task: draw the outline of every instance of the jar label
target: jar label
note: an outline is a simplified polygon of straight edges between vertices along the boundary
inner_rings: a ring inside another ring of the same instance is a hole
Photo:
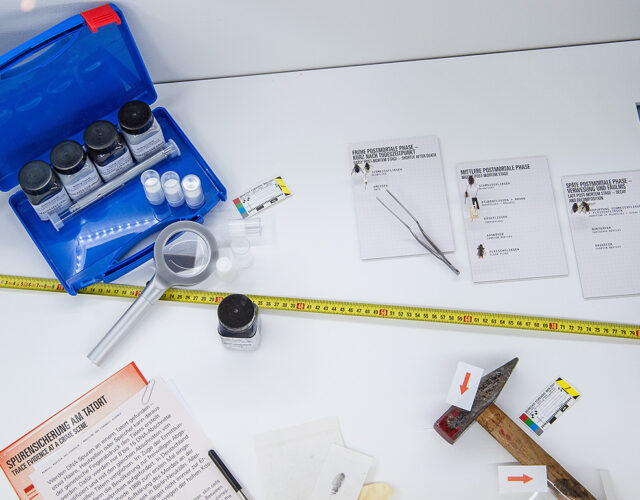
[[[71,205],[71,201],[65,189],[61,189],[58,193],[43,201],[37,205],[32,205],[41,220],[45,221],[49,221],[49,214],[58,213],[66,209]]]
[[[68,181],[63,183],[71,199],[75,200],[79,199],[94,190],[102,184],[102,180],[93,166],[88,163],[82,170],[76,174],[81,176],[73,178],[70,182]],[[86,168],[87,173],[83,172]],[[62,175],[60,179],[64,179]]]
[[[102,178],[106,181],[110,180],[124,172],[133,166],[134,162],[129,151],[127,150],[120,157],[103,165],[96,165]]]
[[[228,348],[238,350],[249,351],[256,350],[260,343],[260,333],[259,328],[253,336],[249,338],[233,337],[229,337],[220,335],[221,341],[224,346]]]
[[[151,136],[136,144],[133,144],[127,141],[131,151],[137,162],[139,162],[147,158],[161,149],[165,143],[163,135],[161,131],[160,131],[151,135]]]

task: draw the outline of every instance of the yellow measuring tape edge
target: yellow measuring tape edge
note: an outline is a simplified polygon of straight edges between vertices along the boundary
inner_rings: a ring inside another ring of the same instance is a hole
[[[255,295],[248,295],[261,309],[280,310],[390,319],[397,319],[461,325],[465,326],[470,325],[561,333],[568,333],[633,339],[640,340],[640,325],[635,325],[545,317],[446,309],[325,300]],[[62,292],[66,293],[61,284],[55,279],[0,275],[0,288]],[[220,292],[182,289],[169,289],[160,299],[169,301],[216,305],[229,294]],[[80,290],[80,294],[136,298],[140,293],[143,287],[127,285],[98,283]]]

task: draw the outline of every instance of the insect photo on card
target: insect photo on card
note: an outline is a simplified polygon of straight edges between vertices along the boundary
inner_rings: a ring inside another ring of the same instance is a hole
[[[371,168],[368,162],[361,167],[360,165],[356,163],[353,168],[351,172],[352,176],[354,174],[363,174],[364,176],[364,185],[365,189],[367,188],[368,180],[368,175],[370,171]]]
[[[477,247],[477,255],[479,259],[483,259],[485,254],[485,248],[482,243]]]

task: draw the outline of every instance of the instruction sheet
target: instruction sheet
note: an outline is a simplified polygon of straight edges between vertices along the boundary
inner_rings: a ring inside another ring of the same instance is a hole
[[[37,465],[70,444],[82,440],[108,415],[146,386],[147,382],[133,361],[72,403],[0,452],[0,465],[19,498],[25,500],[41,496],[29,477]]]
[[[136,498],[153,493],[152,498],[159,500],[182,498],[220,500],[231,499],[234,491],[207,455],[211,445],[204,433],[163,379],[156,379],[105,418],[80,440],[74,441],[38,465],[31,475],[32,482],[45,499],[66,498]]]
[[[640,170],[623,172],[572,176],[562,178],[565,194],[564,206],[568,214],[584,298],[588,298],[635,294],[640,294],[640,267],[637,260],[640,255]]]
[[[418,243],[407,229],[379,202],[378,198],[419,234],[419,229],[404,209],[388,194],[387,189],[407,208],[442,252],[453,252],[455,248],[450,219],[440,151],[437,136],[428,136],[353,144],[349,148],[352,190],[354,195],[361,259],[369,259],[426,254],[427,250]]]
[[[483,282],[567,275],[567,267],[547,159],[543,157],[531,157],[486,161],[480,161],[457,164],[459,193],[461,197],[470,263],[474,282]]]

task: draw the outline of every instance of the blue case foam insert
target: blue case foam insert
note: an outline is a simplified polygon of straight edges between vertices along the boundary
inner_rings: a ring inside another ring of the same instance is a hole
[[[155,90],[120,10],[111,5],[122,23],[102,26],[93,34],[81,15],[73,16],[0,57],[0,189],[7,190],[17,185],[17,172],[24,163],[38,159],[48,162],[51,147],[68,138],[83,143],[82,135],[87,125],[100,118],[117,124],[117,111],[126,102],[137,99],[151,104],[156,98]],[[195,174],[200,178],[206,203],[195,211],[185,205],[173,209],[165,203],[159,206],[149,205],[138,177],[118,190],[75,215],[57,232],[51,223],[40,220],[21,190],[8,200],[14,211],[63,286],[71,294],[84,287],[99,281],[111,282],[152,257],[153,244],[139,248],[140,242],[176,220],[199,220],[221,200],[226,200],[226,189],[169,114],[164,108],[155,108],[154,114],[163,131],[166,140],[173,139],[181,151],[180,157],[165,160],[156,166],[158,174],[172,169],[180,175]]]

